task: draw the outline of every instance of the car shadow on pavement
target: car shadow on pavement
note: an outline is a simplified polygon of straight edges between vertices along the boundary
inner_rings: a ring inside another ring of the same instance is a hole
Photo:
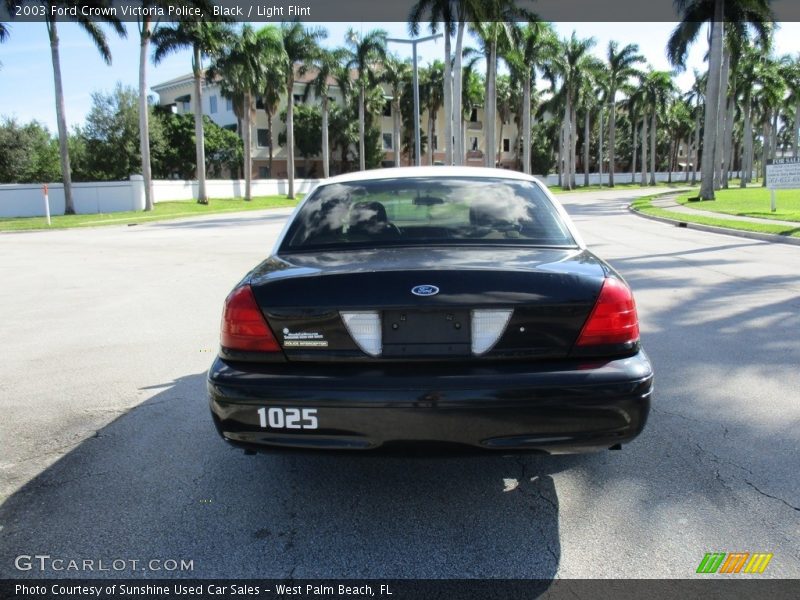
[[[154,397],[102,428],[11,496],[0,508],[0,577],[127,577],[398,578],[507,578],[552,580],[560,562],[559,504],[551,474],[593,458],[562,456],[452,456],[433,458],[380,456],[351,458],[339,455],[295,454],[262,454],[250,457],[224,443],[213,428],[205,393],[205,372],[180,378],[161,389]],[[126,569],[120,572],[16,571],[15,556],[36,554],[69,559],[192,560],[193,571],[169,573]]]

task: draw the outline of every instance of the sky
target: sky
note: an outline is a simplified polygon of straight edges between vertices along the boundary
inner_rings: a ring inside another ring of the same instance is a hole
[[[36,119],[55,132],[56,125],[52,63],[45,25],[41,23],[11,23],[9,40],[0,45],[0,119],[13,118],[22,123]],[[73,23],[63,23],[59,27],[61,64],[68,126],[82,125],[91,107],[92,92],[109,92],[119,82],[128,86],[138,87],[138,33],[135,23],[127,23],[128,38],[123,40],[109,30],[108,36],[113,60],[111,67],[105,64],[87,35]],[[640,51],[655,69],[672,70],[665,55],[666,42],[676,23],[554,23],[560,37],[568,37],[574,29],[579,37],[595,37],[594,53],[603,58],[609,41],[615,39],[621,44],[634,43],[639,45]],[[318,23],[329,31],[327,46],[343,45],[348,27],[365,32],[378,27],[386,30],[391,37],[408,37],[407,25],[403,23]],[[160,65],[148,65],[148,86],[153,85],[190,72],[190,53],[185,51],[166,58]],[[784,23],[776,34],[776,54],[800,55],[800,23]],[[701,33],[688,58],[686,72],[677,75],[676,82],[681,89],[688,89],[692,82],[692,67],[705,70],[703,59],[707,49],[705,33]],[[442,58],[444,43],[439,40],[418,45],[420,65]],[[410,56],[411,47],[404,44],[393,44],[389,47],[400,56]]]

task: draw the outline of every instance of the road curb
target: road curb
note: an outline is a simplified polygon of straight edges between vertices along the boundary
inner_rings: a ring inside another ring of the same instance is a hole
[[[682,220],[646,214],[634,209],[632,205],[628,205],[628,211],[640,217],[667,224],[671,224],[679,227],[720,234],[731,235],[736,237],[752,239],[769,242],[774,242],[798,246],[800,246],[800,238],[796,238],[774,234],[768,234],[714,226],[695,223]]]

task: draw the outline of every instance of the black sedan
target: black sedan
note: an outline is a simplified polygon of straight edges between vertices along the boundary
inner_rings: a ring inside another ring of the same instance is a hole
[[[562,207],[536,179],[519,173],[490,169],[433,167],[370,171],[330,178],[315,188],[297,208],[277,242],[273,254],[247,274],[226,299],[221,326],[221,347],[207,376],[212,418],[223,439],[246,450],[306,449],[364,451],[415,448],[464,448],[507,453],[519,451],[578,452],[615,448],[639,435],[646,423],[653,384],[653,370],[640,344],[638,319],[632,292],[617,271],[587,249]]]

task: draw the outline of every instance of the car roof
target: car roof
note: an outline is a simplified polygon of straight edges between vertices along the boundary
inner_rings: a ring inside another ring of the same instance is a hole
[[[383,168],[343,174],[320,181],[320,185],[390,179],[397,179],[421,177],[465,177],[485,179],[496,178],[515,180],[538,181],[533,177],[520,172],[506,169],[473,167],[441,166],[424,166],[422,167],[409,167]]]

